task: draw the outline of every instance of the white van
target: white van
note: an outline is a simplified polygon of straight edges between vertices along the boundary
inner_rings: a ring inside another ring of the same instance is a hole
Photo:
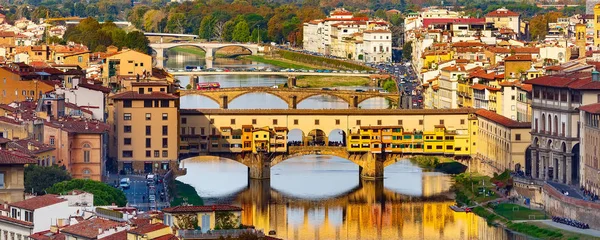
[[[120,180],[119,188],[120,186],[123,189],[129,189],[130,187],[130,179],[128,178],[124,178]]]
[[[157,176],[154,174],[148,174],[146,177],[146,179],[147,183],[154,184],[156,180]]]

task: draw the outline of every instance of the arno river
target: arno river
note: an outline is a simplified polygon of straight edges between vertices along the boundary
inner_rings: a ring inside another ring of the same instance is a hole
[[[426,172],[407,161],[401,161],[385,168],[385,179],[381,181],[360,181],[358,166],[348,160],[336,157],[312,155],[289,159],[273,167],[270,180],[249,180],[246,166],[230,160],[214,158],[199,160],[188,159],[181,162],[181,166],[187,169],[187,174],[176,179],[194,187],[206,204],[231,204],[243,207],[242,224],[251,225],[266,232],[274,231],[277,237],[285,239],[476,239],[526,239],[496,227],[488,226],[485,220],[471,213],[455,213],[448,207],[455,203],[450,189],[453,183],[450,176],[435,172]],[[271,86],[285,82],[286,78],[266,76],[216,76],[200,77],[199,82],[219,82],[222,87]],[[228,106],[232,109],[265,108],[287,108],[286,104],[276,97],[265,94],[250,94],[238,98]],[[347,104],[341,100],[325,96],[319,96],[300,103],[297,108],[346,108]],[[187,96],[181,99],[182,108],[218,108],[217,104],[209,99],[197,96]],[[270,66],[237,60],[216,58],[213,67],[244,67],[253,68]],[[202,65],[204,60],[185,55],[179,57],[179,63],[173,57],[164,64],[169,68],[182,68],[186,65]],[[361,108],[387,108],[387,104],[383,98],[362,103]],[[183,76],[180,80],[182,86],[186,86],[190,79]]]

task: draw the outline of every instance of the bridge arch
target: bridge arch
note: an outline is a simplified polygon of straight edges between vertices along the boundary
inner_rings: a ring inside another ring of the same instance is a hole
[[[309,147],[310,146],[325,146],[328,141],[328,135],[323,130],[319,129],[314,129],[310,131],[309,131],[307,135],[307,139]]]
[[[241,94],[231,95],[225,95],[223,96],[227,96],[227,104],[230,105],[235,100],[241,97],[246,96],[250,96],[253,94],[265,94],[269,96],[273,96],[281,100],[284,104],[289,105],[288,100],[287,100],[282,96],[272,92],[268,92],[254,91],[250,90],[250,91],[239,93]],[[223,101],[221,100],[217,101],[219,102]],[[270,107],[268,108],[272,108],[274,107]]]
[[[347,103],[349,107],[351,106],[352,102],[350,97],[345,97],[342,95],[335,94],[334,91],[326,91],[326,92],[306,93],[302,96],[301,97],[297,97],[296,102],[298,104],[299,104],[303,101],[309,99],[313,97],[322,96],[329,96],[337,98],[342,100]]]
[[[301,130],[303,129],[296,128],[288,130],[287,138],[288,140],[288,146],[303,146],[305,141],[305,133]]]
[[[211,48],[213,57],[218,51],[224,49],[222,48],[231,47],[239,47],[250,52],[249,54],[237,54],[240,55],[252,55],[256,54],[256,50],[254,49],[252,49],[247,46],[240,44],[241,45],[231,44],[232,45],[218,47],[216,48]]]

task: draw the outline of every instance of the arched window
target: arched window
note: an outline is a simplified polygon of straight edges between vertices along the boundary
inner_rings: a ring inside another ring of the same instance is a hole
[[[83,158],[85,163],[89,163],[90,161],[90,150],[91,148],[90,144],[86,143],[84,143],[83,146]]]
[[[542,114],[541,120],[541,124],[542,128],[541,131],[545,131],[546,129],[546,123],[545,114]]]
[[[86,170],[85,168],[82,172],[83,174],[83,178],[85,179],[89,179],[91,174],[91,170],[86,168]]]
[[[554,127],[553,134],[558,135],[558,119],[556,114],[554,117]]]

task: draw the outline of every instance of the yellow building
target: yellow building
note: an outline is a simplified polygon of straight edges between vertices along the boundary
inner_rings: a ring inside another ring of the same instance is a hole
[[[254,129],[252,133],[253,137],[252,146],[252,151],[253,153],[262,152],[270,152],[270,146],[271,138],[272,138],[274,134],[270,129],[266,128],[261,128],[259,129]]]
[[[178,206],[161,209],[164,214],[164,224],[170,227],[176,227],[182,230],[191,230],[200,228],[200,229],[204,234],[209,230],[215,229],[216,227],[223,228],[222,226],[217,226],[217,213],[229,213],[233,215],[232,219],[237,225],[233,227],[238,227],[241,223],[242,208],[236,206],[226,205],[208,205],[204,206]],[[196,226],[192,223],[198,224]]]
[[[600,4],[596,4],[594,7],[594,46],[599,47],[600,47]]]
[[[54,154],[55,147],[47,144],[29,139],[23,139],[7,143],[7,148],[15,151],[19,151],[27,154],[32,158],[37,159],[37,166],[51,166],[56,163],[52,162]]]
[[[54,90],[54,83],[46,80],[38,80],[41,76],[30,74],[36,70],[34,68],[23,63],[14,63],[0,68],[0,104],[9,104],[15,101],[21,101],[32,100],[37,101],[42,94],[43,93]]]
[[[152,75],[152,56],[133,50],[126,49],[121,51],[106,58],[104,62],[103,67],[102,77],[106,83],[107,80],[111,83],[116,82],[116,77],[121,76],[135,76],[139,74],[141,77],[145,72],[147,76]]]
[[[529,55],[513,55],[505,58],[504,57],[505,73],[505,78],[510,80],[521,79],[521,74],[527,74],[527,70],[532,66],[532,57]]]
[[[0,188],[0,201],[10,203],[24,200],[24,166],[28,164],[35,164],[38,162],[26,155],[19,154],[16,152],[12,152],[4,150],[0,150],[0,167],[0,180],[2,184],[2,188]]]
[[[166,171],[177,166],[179,143],[179,98],[167,92],[168,87],[166,83],[162,84],[141,82],[132,86],[134,90],[116,94],[110,97],[113,102],[111,108],[113,112],[114,136],[112,144],[117,150],[116,155],[119,170],[142,172],[156,172],[160,170]],[[211,129],[207,126],[202,127],[202,133],[206,127]],[[212,129],[215,136],[216,129]],[[182,132],[182,137],[187,133]],[[195,130],[191,134],[196,135]]]
[[[432,51],[423,54],[423,68],[428,69],[434,67],[436,67],[438,63],[448,61],[453,59],[453,52],[451,51]]]
[[[71,65],[77,65],[83,69],[86,69],[89,65],[90,52],[88,51],[84,51],[86,52],[81,52],[65,54],[59,57],[56,57],[57,61],[56,63],[58,64]]]
[[[155,223],[153,224],[146,224],[138,227],[131,230],[127,231],[127,240],[141,240],[164,239],[172,239],[176,237],[172,235],[173,230],[169,227],[164,224],[160,223]]]
[[[531,143],[531,122],[518,122],[488,110],[480,109],[476,113],[479,120],[478,125],[478,135],[477,139],[478,145],[476,158],[488,165],[478,169],[486,171],[486,174],[500,173],[509,170],[517,172],[525,170],[526,163],[525,159],[530,156],[526,156],[526,151]]]

